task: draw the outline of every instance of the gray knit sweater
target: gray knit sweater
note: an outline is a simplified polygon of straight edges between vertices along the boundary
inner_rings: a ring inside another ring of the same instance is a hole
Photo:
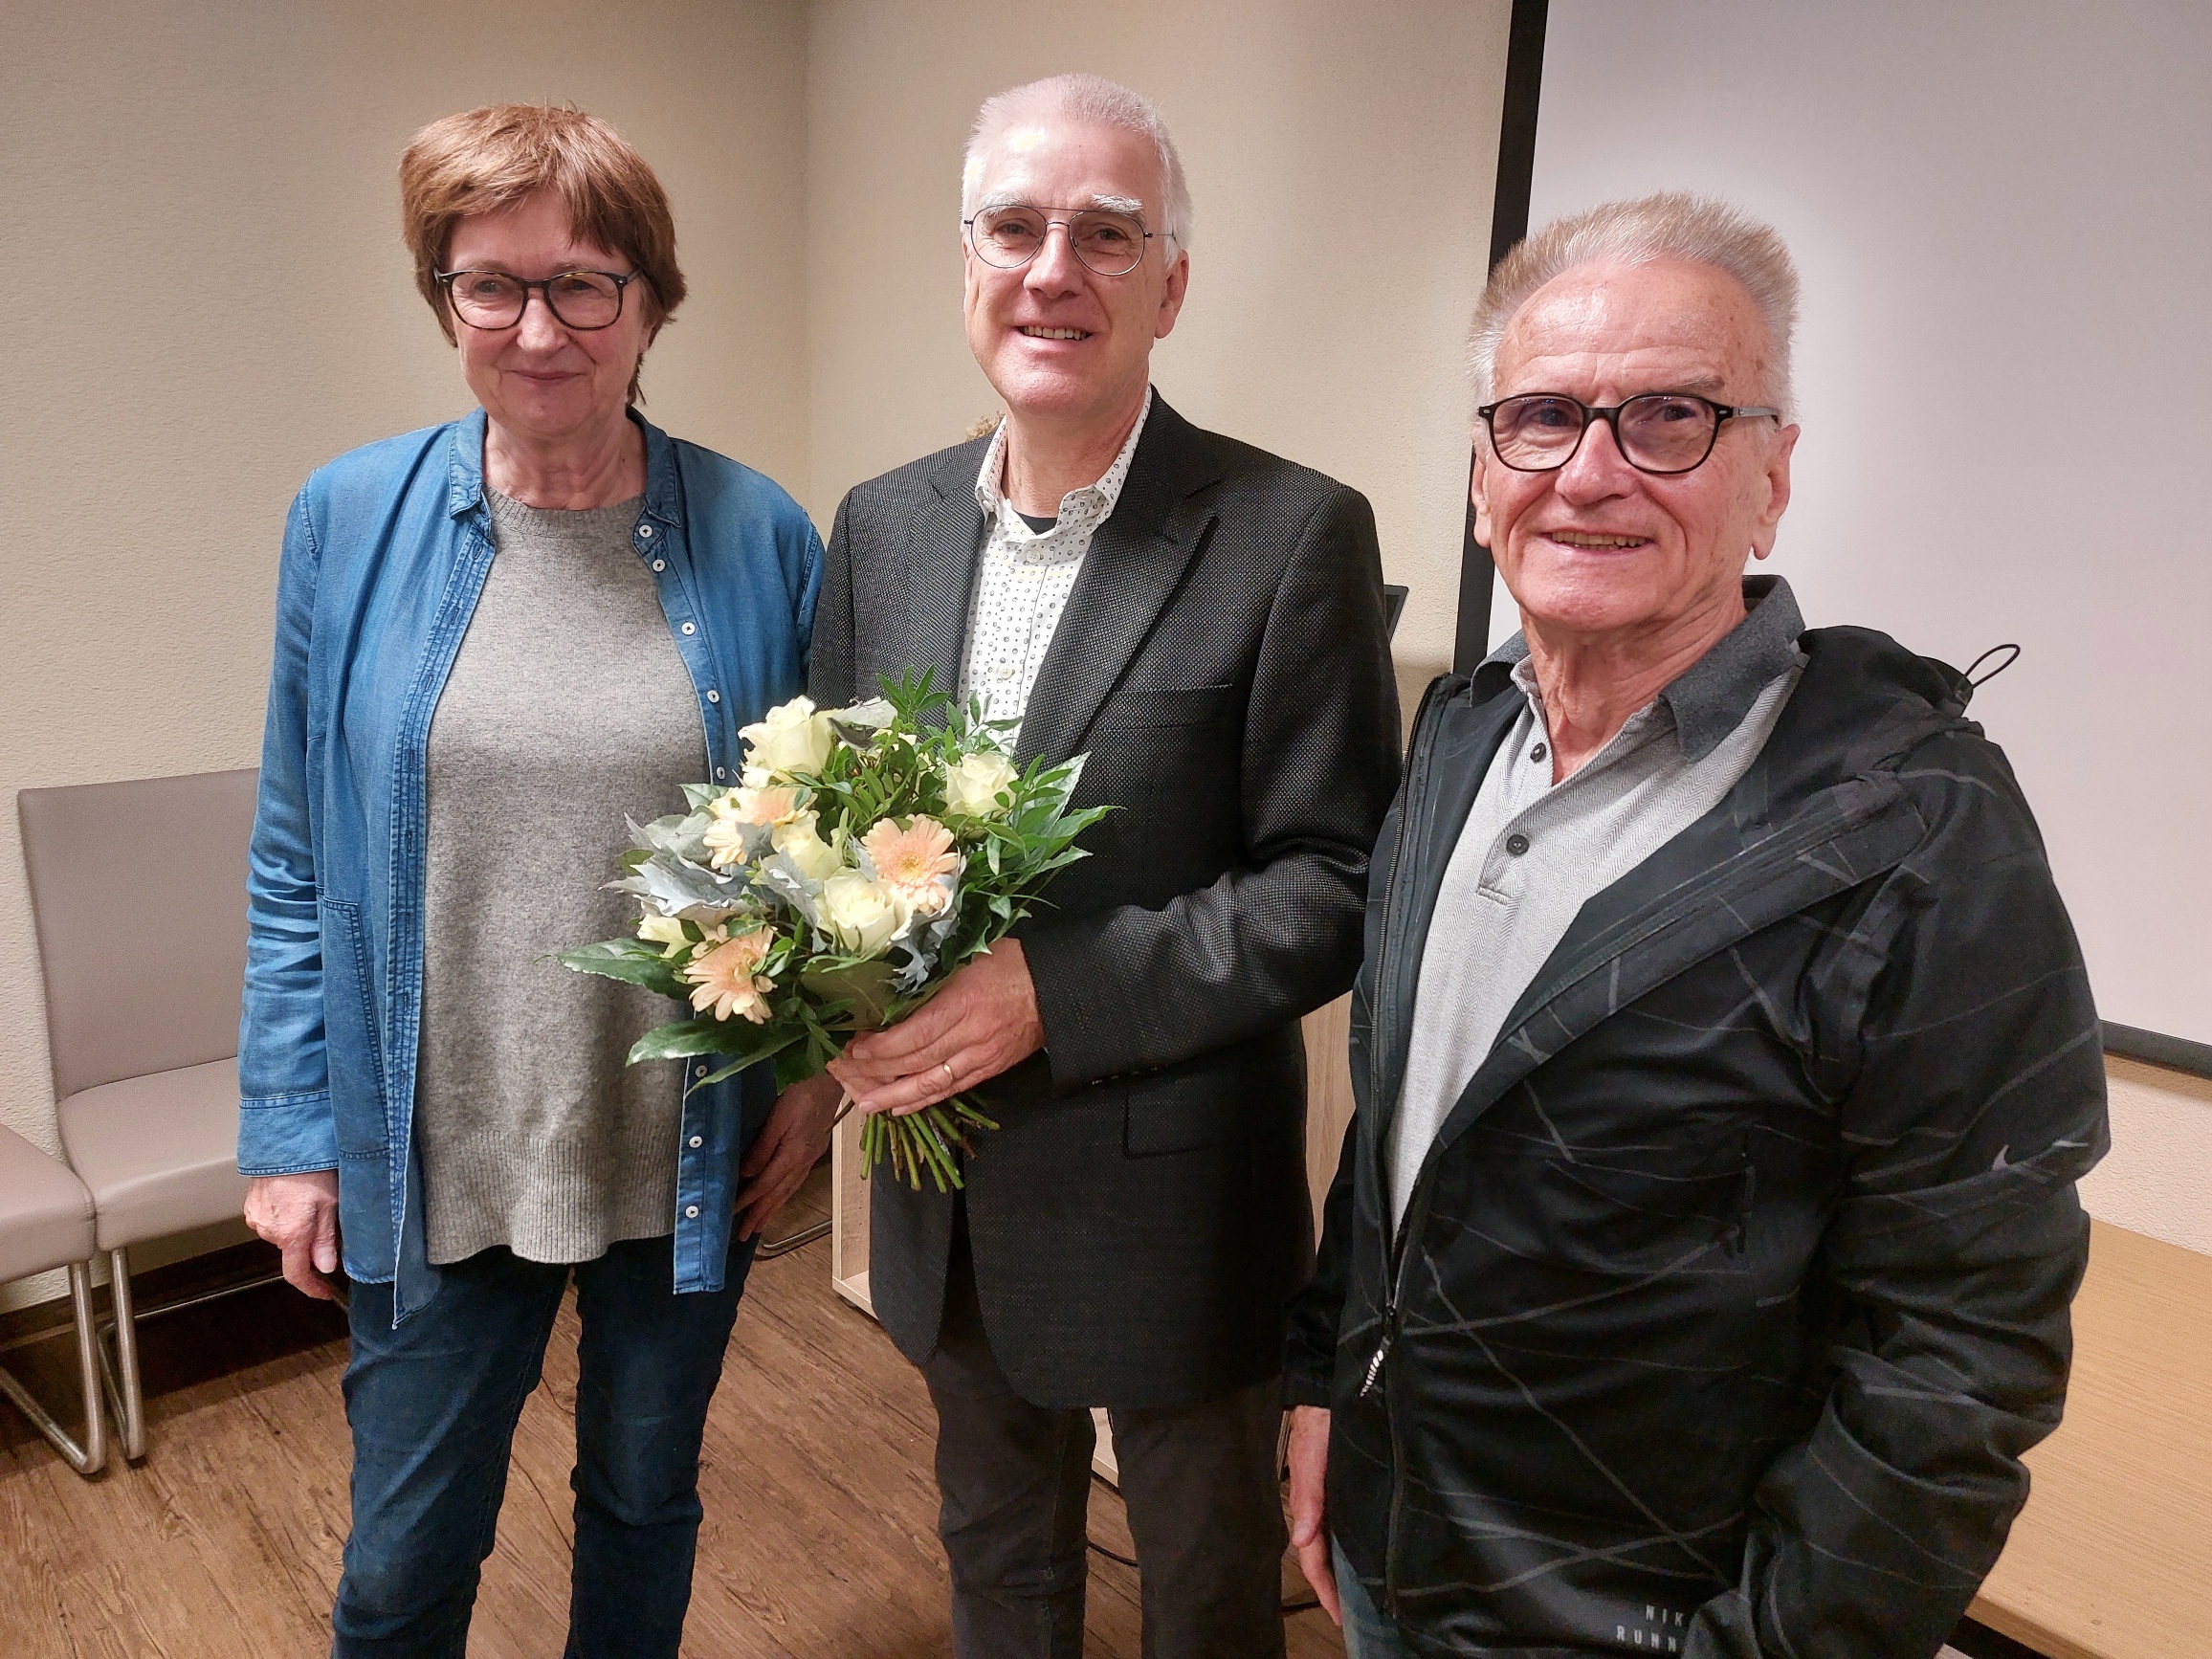
[[[637,500],[584,511],[538,510],[495,494],[490,497],[496,558],[433,717],[429,744],[424,994],[415,1117],[430,1260],[445,1265],[502,1244],[528,1260],[560,1263],[592,1260],[616,1241],[663,1235],[674,1228],[680,1079],[669,1062],[625,1068],[627,1049],[672,1007],[626,984],[567,972],[546,953],[624,933],[635,924],[632,900],[603,891],[628,843],[625,814],[643,820],[683,807],[679,785],[708,774],[701,716],[649,574],[630,548]]]

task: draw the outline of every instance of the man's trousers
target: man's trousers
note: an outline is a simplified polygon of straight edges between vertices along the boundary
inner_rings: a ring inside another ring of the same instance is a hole
[[[1088,1410],[1039,1407],[1017,1395],[991,1355],[978,1303],[962,1206],[956,1226],[939,1348],[923,1369],[940,1421],[937,1470],[941,1498],[940,1529],[951,1568],[955,1650],[960,1659],[1081,1659],[1083,1637],[1088,1499],[1095,1434]],[[1278,1659],[1284,1652],[1279,1577],[1287,1537],[1277,1480],[1280,1386],[1272,1380],[1220,1399],[1182,1407],[1109,1408],[1120,1486],[1140,1565],[1143,1659]]]

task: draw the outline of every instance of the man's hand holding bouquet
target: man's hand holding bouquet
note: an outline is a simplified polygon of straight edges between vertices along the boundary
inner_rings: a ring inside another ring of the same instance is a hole
[[[1000,746],[1000,727],[955,708],[940,726],[924,718],[951,700],[922,677],[883,682],[883,697],[826,712],[800,697],[741,730],[746,751],[739,787],[685,786],[692,811],[631,827],[636,841],[613,888],[638,896],[642,913],[636,936],[560,953],[566,967],[640,984],[690,1005],[695,1016],[657,1027],[632,1047],[629,1061],[719,1055],[729,1063],[687,1084],[692,1089],[772,1058],[781,1089],[821,1073],[853,1037],[894,1024],[930,1000],[962,964],[986,951],[1029,913],[1052,873],[1085,855],[1073,843],[1107,808],[1069,809],[1083,762],[1018,770]],[[962,1184],[956,1150],[974,1152],[973,1130],[997,1127],[973,1101],[959,1095],[909,1115],[871,1115],[862,1133],[865,1170],[885,1162],[918,1188],[926,1174],[942,1189]]]

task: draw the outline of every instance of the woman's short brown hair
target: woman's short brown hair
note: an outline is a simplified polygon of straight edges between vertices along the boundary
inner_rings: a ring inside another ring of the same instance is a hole
[[[510,103],[485,106],[434,121],[415,133],[400,162],[403,236],[414,260],[417,287],[433,310],[449,342],[455,341],[455,327],[439,276],[454,228],[465,218],[510,210],[540,189],[555,190],[568,208],[574,233],[630,260],[643,276],[649,340],[683,300],[687,286],[676,261],[673,218],[666,194],[650,166],[610,125],[570,106]],[[629,398],[638,400],[638,374],[633,370]]]

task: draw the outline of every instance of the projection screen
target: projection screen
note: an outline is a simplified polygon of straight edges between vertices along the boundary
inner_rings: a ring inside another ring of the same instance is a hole
[[[1553,0],[1544,48],[1529,222],[1622,196],[1680,188],[1723,195],[1777,225],[1803,275],[1795,498],[1769,567],[1789,577],[1809,623],[1874,626],[1961,668],[1992,645],[2018,642],[2021,660],[1979,692],[1971,711],[2008,753],[2041,823],[2108,1022],[2212,1044],[2212,881],[2205,873],[2212,789],[2212,6],[2170,4],[1871,3],[1781,7],[1767,0]],[[1493,604],[1493,639],[1515,626],[1502,589]]]

